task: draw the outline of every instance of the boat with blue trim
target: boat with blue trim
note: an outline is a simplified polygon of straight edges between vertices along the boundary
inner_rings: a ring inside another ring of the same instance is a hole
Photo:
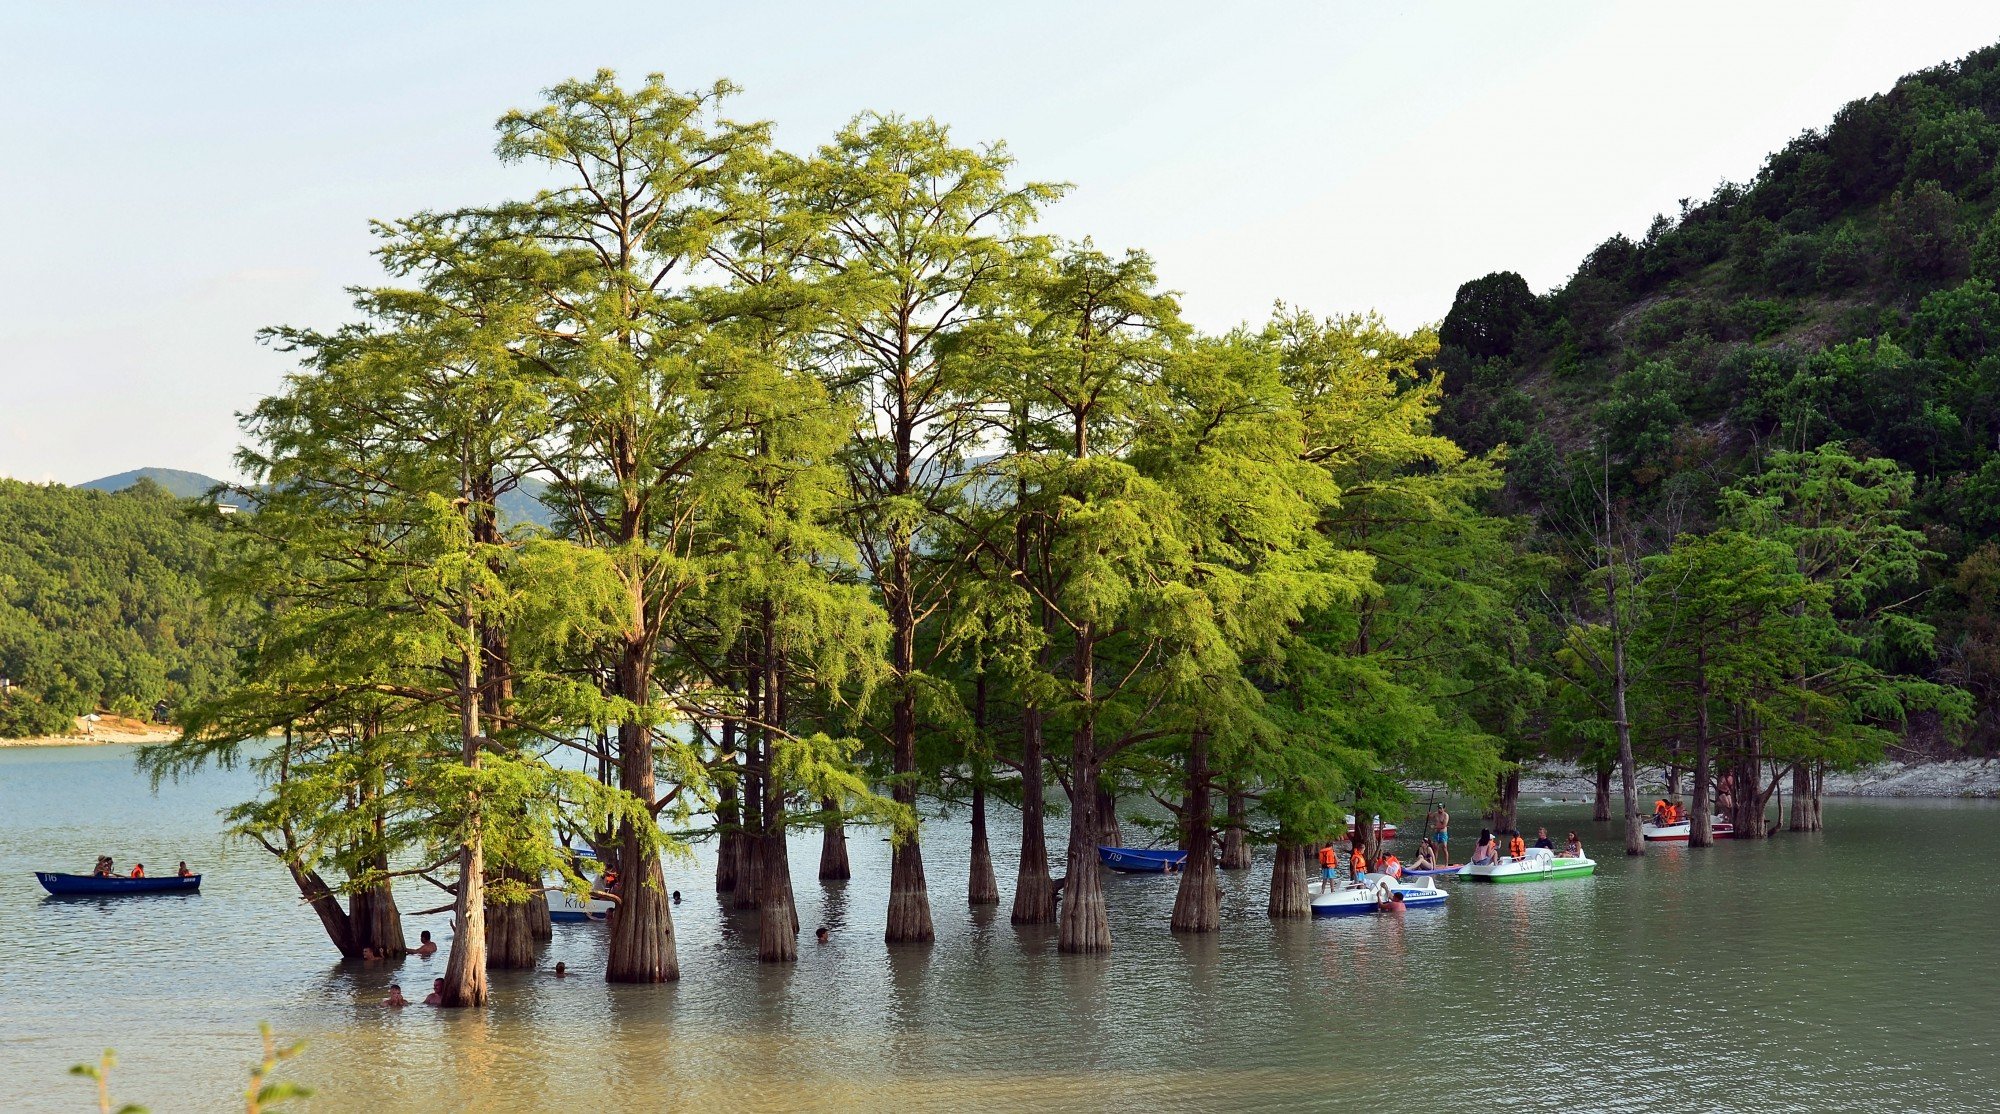
[[[1099,846],[1097,850],[1101,863],[1109,869],[1125,873],[1163,873],[1178,872],[1185,867],[1187,855],[1186,850],[1112,847]]]
[[[195,893],[199,891],[202,875],[146,877],[137,878],[100,875],[85,875],[36,871],[35,878],[51,896],[131,896],[176,893]]]

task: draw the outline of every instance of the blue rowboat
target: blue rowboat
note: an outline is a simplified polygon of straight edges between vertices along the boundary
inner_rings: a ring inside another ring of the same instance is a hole
[[[1184,869],[1187,854],[1185,850],[1125,848],[1101,846],[1097,848],[1100,861],[1109,869],[1129,873],[1163,873]]]
[[[37,871],[34,875],[48,893],[55,896],[122,896],[198,892],[202,875],[196,874],[185,877],[169,876],[136,878],[83,875]]]

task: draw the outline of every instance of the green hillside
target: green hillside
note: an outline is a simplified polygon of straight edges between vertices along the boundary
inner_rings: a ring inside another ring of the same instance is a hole
[[[1591,252],[1565,284],[1538,297],[1518,274],[1500,272],[1464,284],[1440,332],[1447,429],[1473,449],[1510,446],[1508,500],[1560,531],[1558,507],[1581,458],[1607,468],[1628,513],[1653,523],[1656,535],[1705,529],[1715,521],[1718,492],[1776,451],[1840,443],[1854,456],[1889,458],[1915,478],[1908,522],[1922,530],[1931,552],[1910,598],[1876,602],[1936,625],[1934,644],[1900,646],[1901,665],[1973,691],[1980,706],[1975,738],[1989,747],[2000,732],[2000,623],[1994,616],[2000,586],[2000,213],[2000,46],[1903,79],[1891,91],[1845,105],[1826,128],[1805,132],[1769,159],[1755,178],[1656,218],[1641,241],[1615,235]]]
[[[145,467],[103,477],[77,485],[81,489],[109,492],[118,492],[128,489],[142,480],[149,480],[171,495],[183,499],[203,497],[223,482],[201,473],[165,468]]]
[[[202,587],[220,534],[215,511],[175,497],[146,478],[118,493],[0,480],[0,675],[13,683],[0,703],[0,737],[44,733],[65,727],[71,717],[99,706],[139,714],[163,699],[173,704],[208,695],[231,678],[244,629],[240,620],[215,612]]]

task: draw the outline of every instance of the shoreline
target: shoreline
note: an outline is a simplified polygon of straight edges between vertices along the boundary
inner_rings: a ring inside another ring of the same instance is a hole
[[[175,728],[153,725],[122,717],[103,715],[93,724],[84,717],[77,717],[75,729],[72,733],[20,738],[0,738],[0,748],[29,748],[40,747],[150,744],[177,740],[181,733]]]
[[[1892,761],[1850,772],[1826,774],[1823,794],[1828,797],[1884,798],[2000,799],[2000,758],[1955,758],[1916,762]],[[1555,796],[1589,801],[1595,793],[1595,777],[1573,766],[1547,763],[1524,769],[1520,786],[1522,796]],[[1656,768],[1641,768],[1639,782],[1640,795],[1647,798],[1665,793],[1664,782]],[[1789,780],[1783,786],[1789,796]]]

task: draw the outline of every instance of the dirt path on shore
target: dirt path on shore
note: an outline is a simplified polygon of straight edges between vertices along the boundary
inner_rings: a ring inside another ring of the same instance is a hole
[[[127,717],[100,713],[95,716],[76,717],[74,732],[65,734],[15,739],[0,738],[0,747],[70,746],[108,744],[146,744],[170,741],[179,737],[180,731],[168,726],[148,723]]]

